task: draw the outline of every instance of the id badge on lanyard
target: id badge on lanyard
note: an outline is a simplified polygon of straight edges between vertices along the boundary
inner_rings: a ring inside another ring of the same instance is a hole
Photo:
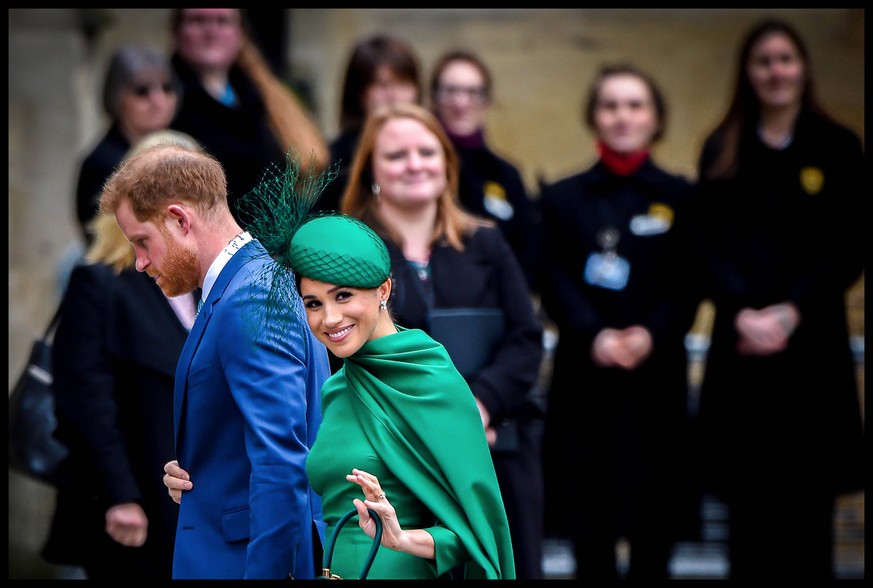
[[[626,288],[630,271],[630,264],[627,260],[616,253],[616,247],[620,238],[620,233],[615,227],[608,227],[599,232],[597,236],[598,244],[603,248],[603,252],[590,254],[585,264],[584,277],[587,284],[617,291]]]

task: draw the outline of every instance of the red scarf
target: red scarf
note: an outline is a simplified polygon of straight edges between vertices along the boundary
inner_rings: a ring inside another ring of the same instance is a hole
[[[602,142],[598,141],[597,146],[600,154],[600,158],[603,163],[609,170],[617,175],[624,176],[629,176],[635,173],[648,159],[650,155],[649,150],[643,150],[629,154],[622,154],[615,151]]]

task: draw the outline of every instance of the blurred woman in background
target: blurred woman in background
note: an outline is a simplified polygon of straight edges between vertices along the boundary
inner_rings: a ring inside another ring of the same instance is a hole
[[[515,165],[496,153],[486,142],[485,123],[494,99],[491,73],[480,57],[471,51],[456,49],[447,52],[438,58],[431,75],[430,88],[431,106],[450,138],[459,158],[459,201],[462,206],[473,213],[493,220],[503,232],[522,268],[531,290],[535,290],[536,240],[537,212],[534,201],[530,199],[519,169]]]
[[[833,516],[836,496],[864,489],[863,429],[856,376],[848,332],[845,297],[848,289],[861,278],[864,268],[864,154],[858,136],[829,116],[815,98],[809,52],[797,32],[784,22],[766,20],[749,31],[739,51],[732,102],[722,120],[706,141],[699,160],[699,228],[706,258],[708,293],[715,305],[716,315],[701,394],[701,423],[710,470],[709,487],[728,504],[730,578],[737,579],[792,578],[805,581],[830,579],[833,575]]]
[[[70,458],[65,462],[64,479],[58,488],[56,507],[49,536],[41,554],[49,562],[83,567],[89,580],[117,580],[122,577],[159,581],[171,579],[178,506],[168,499],[159,472],[174,453],[173,394],[176,365],[196,314],[197,293],[167,298],[150,275],[136,271],[134,250],[112,215],[98,214],[90,224],[93,240],[83,263],[73,269],[62,303],[62,316],[53,341],[53,365],[57,437],[70,448]],[[152,145],[170,143],[200,148],[190,136],[164,129],[147,135],[133,146],[128,156]]]
[[[181,102],[181,88],[167,55],[156,47],[142,44],[128,44],[118,48],[111,57],[105,76],[102,95],[103,107],[110,120],[110,127],[104,136],[85,158],[81,164],[76,193],[76,211],[83,238],[90,244],[94,236],[87,229],[90,222],[97,214],[97,203],[105,181],[115,168],[124,158],[132,146],[148,133],[168,128]]]
[[[350,54],[343,81],[339,122],[340,132],[330,144],[331,162],[337,166],[337,177],[327,188],[316,205],[317,209],[340,210],[340,201],[356,151],[364,123],[368,115],[383,105],[398,103],[421,103],[422,99],[419,59],[413,47],[405,39],[387,34],[377,34],[360,39],[354,46]]]
[[[692,191],[691,182],[660,167],[651,157],[652,148],[664,133],[667,112],[663,94],[649,75],[630,64],[603,67],[592,82],[583,117],[595,137],[600,158],[588,169],[543,188],[540,204],[542,210],[540,280],[543,309],[559,330],[549,394],[545,434],[545,465],[547,525],[551,533],[568,536],[575,542],[576,578],[612,581],[619,577],[616,554],[617,542],[624,538],[631,549],[627,579],[653,581],[668,579],[671,551],[697,505],[686,454],[691,423],[688,408],[687,358],[684,340],[695,318],[698,302],[695,285],[694,249],[687,227],[687,211]],[[568,485],[567,471],[578,472],[584,484]]]
[[[235,218],[244,228],[251,219],[242,218],[236,202],[257,185],[269,163],[283,163],[286,152],[291,151],[307,168],[311,163],[317,171],[327,166],[329,157],[326,141],[305,106],[270,68],[249,33],[245,10],[237,8],[179,8],[172,11],[171,29],[173,41],[172,63],[184,87],[185,100],[172,124],[173,128],[191,135],[223,165],[227,176],[228,201]]]

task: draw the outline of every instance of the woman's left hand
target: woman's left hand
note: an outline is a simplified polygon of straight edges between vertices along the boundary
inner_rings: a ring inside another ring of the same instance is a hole
[[[346,476],[348,481],[358,484],[363,491],[366,500],[354,499],[354,504],[359,514],[359,525],[370,538],[374,538],[376,533],[376,525],[367,509],[371,508],[380,515],[383,525],[383,534],[381,544],[394,550],[400,545],[400,537],[403,532],[398,523],[395,510],[382,489],[377,477],[362,470],[353,469],[351,474]]]
[[[381,545],[394,550],[411,554],[419,557],[431,559],[435,558],[435,548],[432,535],[423,529],[416,529],[405,531],[401,528],[394,509],[382,488],[377,477],[365,471],[355,468],[352,473],[346,476],[347,480],[360,485],[366,499],[362,500],[355,498],[353,502],[359,517],[359,526],[370,538],[374,538],[376,533],[376,523],[369,514],[368,509],[374,510],[381,517],[383,530]]]

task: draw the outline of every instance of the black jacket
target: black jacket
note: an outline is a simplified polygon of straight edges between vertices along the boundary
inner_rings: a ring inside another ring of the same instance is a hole
[[[699,302],[694,248],[686,222],[693,187],[685,178],[667,173],[649,160],[631,176],[617,176],[599,162],[586,171],[544,187],[540,202],[542,217],[541,235],[542,245],[540,288],[543,308],[558,330],[558,343],[554,359],[546,420],[544,458],[549,526],[567,525],[567,505],[577,503],[583,517],[607,517],[609,511],[617,522],[632,508],[625,509],[624,497],[635,496],[632,501],[657,502],[660,506],[646,516],[670,519],[669,530],[676,533],[679,521],[681,477],[688,469],[683,457],[690,428],[685,337],[692,325]],[[639,323],[652,333],[653,353],[634,370],[601,367],[592,360],[593,338],[605,327],[621,329]],[[603,238],[607,227],[616,231],[615,253],[630,265],[625,286],[605,281],[606,288],[585,278],[594,256],[604,253]],[[597,481],[577,487],[566,484],[566,471],[579,471],[583,478]]]
[[[429,308],[457,308],[461,307],[500,308],[504,310],[507,323],[507,333],[494,358],[470,383],[474,395],[482,401],[495,421],[516,415],[529,408],[529,394],[537,381],[542,357],[542,327],[535,315],[533,306],[522,272],[508,245],[497,228],[483,227],[464,240],[465,249],[462,253],[444,243],[434,246],[430,257],[432,296],[430,301],[415,271],[396,245],[387,241],[395,284],[390,306],[397,323],[407,328],[420,328],[429,333]]]
[[[722,138],[717,132],[707,139],[700,158],[699,229],[706,256],[707,294],[714,301],[716,316],[701,395],[702,430],[707,433],[712,456],[715,490],[726,491],[735,483],[764,476],[785,487],[814,480],[824,492],[835,493],[863,489],[863,433],[855,368],[850,347],[845,300],[846,292],[863,274],[866,229],[864,157],[860,139],[846,128],[806,111],[797,119],[792,143],[782,151],[768,148],[758,138],[753,123],[741,134],[738,171],[734,178],[712,180],[705,173],[721,148]],[[760,308],[785,301],[795,302],[802,317],[784,352],[763,358],[738,355],[734,319],[741,307]]]
[[[496,222],[513,251],[522,269],[530,289],[536,292],[536,266],[538,258],[536,247],[536,228],[538,224],[538,212],[535,201],[529,197],[519,169],[486,146],[476,147],[455,146],[460,161],[459,190],[459,200],[467,210]]]
[[[122,134],[117,124],[113,124],[101,140],[85,158],[81,164],[76,191],[76,214],[83,237],[89,244],[92,240],[87,231],[87,225],[98,213],[98,202],[104,183],[127,154],[131,146],[128,141]]]
[[[342,196],[346,187],[351,167],[360,137],[360,128],[341,132],[329,145],[332,164],[335,168],[337,174],[332,182],[328,184],[313,208],[317,210],[339,210]]]
[[[62,302],[62,317],[55,335],[53,349],[54,385],[58,423],[56,436],[71,449],[65,481],[58,490],[58,504],[44,556],[52,562],[77,564],[105,560],[105,565],[129,566],[130,573],[143,578],[170,579],[178,507],[169,497],[161,479],[164,464],[175,457],[173,426],[173,388],[176,365],[188,333],[159,288],[148,275],[129,268],[117,276],[104,264],[88,264],[75,267]],[[143,549],[111,548],[103,529],[105,509],[124,502],[139,502],[149,519],[148,538]]]

